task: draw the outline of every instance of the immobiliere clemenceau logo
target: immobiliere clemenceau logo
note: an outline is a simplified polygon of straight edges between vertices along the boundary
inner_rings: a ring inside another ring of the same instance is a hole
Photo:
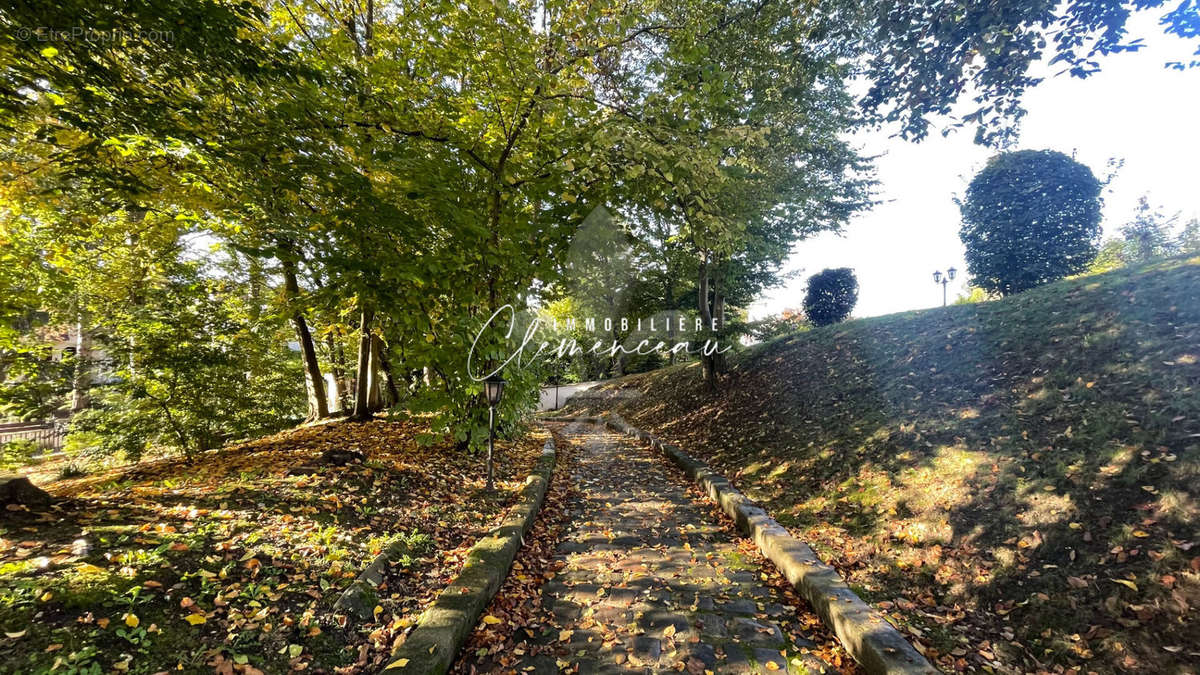
[[[495,311],[477,333],[467,357],[467,369],[473,380],[482,381],[510,366],[522,368],[542,360],[553,358],[563,359],[586,353],[614,358],[620,355],[648,355],[653,353],[714,355],[726,353],[732,346],[722,346],[714,337],[707,337],[702,340],[680,339],[687,334],[716,333],[720,322],[714,318],[708,326],[699,318],[663,316],[632,319],[628,317],[582,318],[569,317],[561,321],[553,318],[548,324],[535,316],[527,325],[518,346],[504,360],[489,373],[477,374],[472,366],[480,339],[502,316],[507,318],[508,328],[504,338],[512,341],[518,325],[516,310],[511,304],[506,304]],[[561,329],[573,331],[582,327],[585,332],[596,332],[602,329],[606,335],[612,335],[615,329],[633,336],[633,338],[598,338],[579,344],[579,339],[572,337],[561,337],[556,341],[537,338],[544,326],[556,332]],[[661,332],[668,336],[666,341],[654,335]]]
[[[633,250],[628,233],[604,207],[597,207],[582,221],[568,249],[561,279],[556,282],[581,307],[601,308],[591,316],[552,316],[516,309],[511,303],[498,308],[478,330],[467,357],[467,371],[474,380],[481,381],[509,367],[523,368],[542,360],[571,358],[583,354],[615,359],[658,353],[665,356],[685,354],[707,357],[729,351],[731,345],[721,345],[717,338],[724,319],[715,317],[708,321],[677,311],[658,312],[651,316],[632,316],[630,296],[638,278],[639,261]],[[516,346],[488,373],[478,374],[474,368],[480,341],[490,330],[493,334],[504,332],[505,343]]]

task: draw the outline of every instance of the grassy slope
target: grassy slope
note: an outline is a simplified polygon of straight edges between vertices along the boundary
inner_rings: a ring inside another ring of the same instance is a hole
[[[480,458],[454,450],[451,440],[420,447],[413,439],[426,429],[415,422],[345,422],[296,429],[203,455],[194,464],[172,458],[42,485],[61,500],[49,511],[0,512],[0,630],[0,673],[194,672],[282,673],[299,667],[314,672],[376,672],[398,638],[461,565],[466,549],[497,520],[518,491],[539,453],[545,434],[499,444],[498,495],[484,497]],[[394,539],[406,539],[411,554],[388,573],[375,620],[362,624],[333,614],[332,602],[370,560]],[[358,449],[368,460],[343,467],[319,464],[319,456],[326,449]],[[314,474],[289,475],[299,466],[320,467]]]
[[[1200,257],[1060,283],[1001,301],[859,320],[781,338],[733,360],[720,397],[702,395],[694,364],[622,379],[582,406],[598,410],[612,405],[628,419],[704,456],[835,564],[867,599],[892,614],[945,669],[1059,670],[1082,665],[1084,671],[1194,672],[1200,657],[1200,535],[1197,518],[1200,493]]]

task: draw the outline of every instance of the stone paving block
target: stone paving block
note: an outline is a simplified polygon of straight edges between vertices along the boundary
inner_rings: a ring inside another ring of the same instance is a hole
[[[763,610],[766,615],[770,617],[775,618],[791,614],[795,611],[790,608],[786,607],[777,603],[767,603]]]
[[[725,618],[716,614],[708,613],[702,613],[695,616],[699,632],[702,637],[709,637],[722,638],[728,635]]]
[[[572,621],[577,619],[581,616],[582,608],[579,604],[566,600],[554,600],[551,609],[555,617],[563,621]]]
[[[690,623],[685,616],[666,610],[655,610],[646,613],[637,620],[638,626],[648,632],[661,632],[669,626],[673,626],[676,633],[685,633],[690,630]]]
[[[735,614],[755,615],[758,611],[757,604],[751,599],[743,598],[721,603],[719,611]]]
[[[766,623],[747,617],[737,617],[732,619],[728,626],[730,634],[742,644],[770,644],[782,646],[783,636],[778,626],[773,623]]]
[[[603,641],[599,632],[586,629],[578,629],[573,631],[567,646],[572,652],[587,651],[598,651],[601,647]]]
[[[628,622],[632,615],[627,608],[611,604],[597,606],[592,614],[592,618],[598,622],[608,625],[615,624],[623,624]]]
[[[768,663],[773,663],[777,666],[779,671],[786,671],[787,667],[787,659],[777,650],[758,648],[753,651],[752,658],[756,665],[762,668],[766,668]]]
[[[714,648],[708,644],[702,642],[689,645],[686,656],[685,663],[690,659],[694,659],[698,661],[707,669],[713,669],[717,662],[717,657]]]
[[[659,639],[648,636],[639,636],[634,639],[632,653],[641,663],[656,663],[662,652],[662,645]]]
[[[610,591],[608,595],[608,602],[614,605],[627,608],[631,606],[638,598],[641,594],[640,589],[634,588],[615,588]]]

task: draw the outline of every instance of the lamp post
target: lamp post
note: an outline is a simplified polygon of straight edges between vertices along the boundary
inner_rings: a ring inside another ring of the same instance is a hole
[[[936,271],[932,274],[936,285],[941,283],[943,291],[943,308],[947,305],[947,284],[955,278],[957,270],[953,267],[949,267],[944,275],[941,271]]]
[[[489,435],[486,465],[487,473],[486,488],[488,492],[494,492],[493,468],[495,408],[500,402],[506,381],[497,375],[493,375],[485,380],[485,394],[489,407]]]

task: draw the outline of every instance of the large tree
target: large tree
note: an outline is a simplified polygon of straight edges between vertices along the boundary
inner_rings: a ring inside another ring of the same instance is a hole
[[[989,292],[1009,294],[1023,291],[1084,271],[1097,254],[1100,232],[1102,184],[1086,166],[1059,152],[1024,150],[997,155],[972,179],[964,199],[959,202],[963,220],[960,236],[966,248],[966,261],[972,284]]]

